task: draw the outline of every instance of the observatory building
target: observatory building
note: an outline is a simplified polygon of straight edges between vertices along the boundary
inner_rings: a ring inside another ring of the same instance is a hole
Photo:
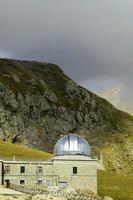
[[[68,134],[63,137],[55,144],[51,161],[47,162],[46,161],[42,162],[33,161],[6,161],[0,160],[0,184],[9,184],[13,183],[14,184],[33,185],[37,184],[46,187],[51,187],[55,186],[59,187],[64,188],[70,187],[76,189],[87,189],[97,194],[97,176],[98,160],[91,157],[91,150],[90,146],[87,141],[83,138],[76,134]]]

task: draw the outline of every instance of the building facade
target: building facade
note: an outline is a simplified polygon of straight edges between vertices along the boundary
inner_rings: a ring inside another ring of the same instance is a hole
[[[55,186],[64,188],[70,187],[76,189],[87,189],[97,194],[97,175],[98,159],[91,159],[91,149],[87,141],[76,134],[68,134],[59,140],[56,144],[53,153],[54,155],[50,162],[43,161],[45,162],[38,162],[10,161],[6,161],[0,160],[0,184],[8,184],[12,183],[14,184],[37,185],[35,184],[41,185],[45,187],[51,187]]]

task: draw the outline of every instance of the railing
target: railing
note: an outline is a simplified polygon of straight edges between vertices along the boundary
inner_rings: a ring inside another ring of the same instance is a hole
[[[34,185],[36,186],[28,186],[30,185],[27,186],[23,185],[19,185],[13,184],[11,183],[9,187],[10,189],[14,189],[15,190],[23,193],[34,194],[47,194],[47,191],[45,187],[38,186]]]
[[[10,189],[13,189],[20,192],[24,193],[33,194],[33,195],[38,194],[50,195],[54,197],[62,197],[67,200],[102,200],[102,198],[96,195],[91,195],[93,194],[88,195],[80,194],[81,193],[74,191],[76,192],[65,192],[57,190],[56,191],[52,190],[48,190],[47,188],[40,186],[28,186],[22,185],[10,184]]]

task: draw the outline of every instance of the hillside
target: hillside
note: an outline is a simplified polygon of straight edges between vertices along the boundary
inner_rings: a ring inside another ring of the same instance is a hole
[[[18,160],[24,160],[26,161],[31,160],[44,161],[50,158],[52,155],[46,152],[37,150],[35,149],[30,148],[20,145],[18,145],[6,142],[0,141],[0,159],[9,160],[15,159]]]
[[[132,167],[133,151],[133,118],[128,114],[118,110],[114,106],[104,99],[85,89],[78,85],[66,75],[63,72],[59,67],[53,64],[33,61],[23,61],[4,59],[0,59],[0,140],[17,143],[47,151],[52,152],[53,147],[56,142],[61,136],[70,132],[75,132],[86,138],[91,145],[93,150],[93,154],[100,155],[100,150],[104,158],[104,163],[107,169],[119,172],[132,173],[133,171]],[[114,153],[110,153],[112,150]]]
[[[108,196],[112,197],[115,200],[133,200],[133,176],[118,175],[115,173],[104,171],[98,171],[98,193],[101,197]]]
[[[98,91],[97,90],[96,94],[104,98],[110,102],[114,105],[115,105],[115,107],[123,111],[125,111],[131,114],[132,116],[133,114],[133,108],[132,101],[124,98],[122,96],[123,89],[121,87],[115,86],[116,87],[111,87],[104,90]]]

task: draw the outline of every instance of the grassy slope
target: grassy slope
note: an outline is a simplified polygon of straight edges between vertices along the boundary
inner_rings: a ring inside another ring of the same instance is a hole
[[[114,198],[114,200],[133,200],[133,177],[131,176],[124,176],[116,174],[112,172],[102,171],[98,171],[98,194],[101,196],[110,196]],[[51,154],[33,149],[29,148],[19,145],[13,144],[6,142],[0,141],[0,157],[7,159],[12,159],[13,156],[15,156],[17,160],[45,160],[52,156],[51,155]]]
[[[0,141],[0,159],[12,159],[14,155],[17,161],[18,160],[45,160],[49,158],[50,156],[51,158],[51,154],[41,151],[30,148],[24,146],[13,144],[6,142]]]
[[[98,194],[101,196],[110,196],[115,200],[133,200],[133,176],[125,176],[119,175],[115,173],[104,171],[98,171]]]

